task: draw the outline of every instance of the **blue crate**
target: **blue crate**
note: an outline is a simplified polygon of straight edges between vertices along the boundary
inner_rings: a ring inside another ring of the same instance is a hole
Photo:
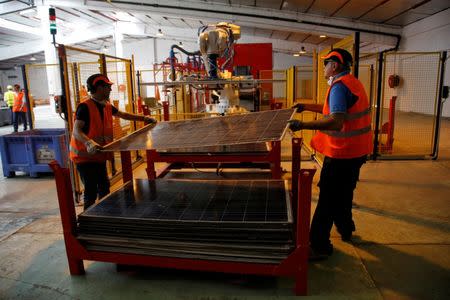
[[[66,167],[68,162],[68,152],[66,138],[64,129],[36,129],[17,133],[6,135],[0,137],[0,149],[4,176],[11,177],[15,175],[15,171],[20,171],[29,173],[31,177],[37,177],[38,172],[52,172],[47,163],[53,160],[57,160],[60,165]]]

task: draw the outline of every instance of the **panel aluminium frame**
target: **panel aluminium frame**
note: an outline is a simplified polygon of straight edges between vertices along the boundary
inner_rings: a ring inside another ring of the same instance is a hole
[[[76,237],[77,227],[77,219],[68,169],[61,168],[55,161],[49,164],[55,173],[55,178],[67,256],[71,275],[81,275],[85,273],[83,260],[101,261],[121,264],[159,267],[190,270],[230,273],[281,276],[290,276],[295,278],[295,285],[294,290],[296,295],[307,295],[307,284],[309,237],[312,181],[316,169],[300,169],[300,157],[301,139],[293,139],[292,153],[293,157],[292,164],[292,187],[291,200],[293,207],[295,230],[295,248],[289,256],[279,264],[268,264],[189,259],[185,258],[172,258],[156,256],[131,254],[112,252],[91,251],[86,249]],[[124,159],[129,156],[129,151],[125,151],[128,155],[123,155]],[[122,161],[123,166],[128,162]],[[124,173],[124,182],[127,177]]]

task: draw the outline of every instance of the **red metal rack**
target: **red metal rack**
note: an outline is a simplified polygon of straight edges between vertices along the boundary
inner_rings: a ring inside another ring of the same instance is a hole
[[[212,154],[205,153],[201,154],[195,153],[180,153],[168,155],[164,153],[153,150],[147,150],[147,174],[149,179],[154,179],[162,177],[173,168],[174,164],[199,163],[208,165],[208,164],[213,163],[217,164],[222,163],[269,163],[273,179],[280,179],[282,171],[281,168],[281,141],[270,142],[270,149],[266,152],[242,152],[230,154],[228,153],[216,153]],[[155,162],[165,162],[169,164],[166,167],[160,170],[155,169]]]
[[[77,220],[69,172],[67,168],[61,168],[55,160],[49,164],[54,171],[67,256],[71,275],[81,275],[85,273],[83,260],[100,261],[121,264],[159,267],[179,269],[232,273],[295,277],[295,295],[307,295],[307,264],[309,241],[310,208],[311,196],[311,187],[315,169],[300,169],[300,159],[301,139],[295,138],[292,141],[292,188],[291,199],[294,214],[296,247],[290,255],[279,264],[250,263],[192,259],[130,254],[114,252],[91,251],[86,249],[77,238]],[[131,160],[130,153],[126,151],[122,153],[123,178],[124,182],[132,179]]]

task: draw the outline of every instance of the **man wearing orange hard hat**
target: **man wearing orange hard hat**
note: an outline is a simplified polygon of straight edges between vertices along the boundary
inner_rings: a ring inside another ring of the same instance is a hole
[[[90,93],[90,97],[78,105],[75,116],[74,126],[70,143],[70,158],[76,165],[79,174],[84,186],[84,210],[94,204],[97,197],[101,198],[109,193],[110,184],[107,174],[106,161],[112,158],[112,153],[104,153],[100,152],[103,146],[113,141],[113,116],[129,120],[138,121],[142,121],[146,123],[156,123],[156,120],[148,116],[138,115],[120,111],[109,102],[112,82],[104,74],[93,74],[86,80],[87,88]]]
[[[352,215],[353,190],[355,189],[361,167],[366,160],[366,156],[371,153],[373,136],[371,126],[370,108],[368,98],[362,84],[357,78],[350,74],[350,69],[353,61],[352,56],[348,51],[336,47],[323,57],[325,66],[324,73],[329,85],[324,104],[295,104],[296,112],[311,111],[323,114],[323,119],[307,122],[296,120],[290,120],[290,130],[295,131],[305,129],[318,130],[311,141],[311,147],[325,156],[319,182],[320,193],[318,203],[312,221],[310,233],[310,259],[324,259],[333,253],[333,247],[330,240],[330,231],[334,223],[343,241],[351,241],[352,232],[356,230]]]

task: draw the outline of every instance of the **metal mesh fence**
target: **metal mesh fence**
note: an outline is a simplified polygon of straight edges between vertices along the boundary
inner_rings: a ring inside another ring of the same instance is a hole
[[[135,113],[133,102],[131,67],[131,61],[126,59],[122,59],[66,46],[67,77],[68,87],[66,94],[68,98],[69,114],[69,129],[72,130],[73,126],[73,120],[77,105],[81,102],[89,98],[86,86],[86,82],[89,76],[98,73],[106,74],[113,83],[110,98],[111,104],[120,110],[131,113]],[[113,137],[115,141],[135,130],[137,126],[132,122],[118,118],[113,118]],[[112,177],[121,170],[121,165],[120,154],[118,151],[108,165],[108,175]],[[132,152],[132,162],[138,161],[141,157],[138,152]],[[142,124],[137,125],[142,127]]]
[[[314,86],[313,81],[314,81],[313,76],[313,65],[301,65],[296,67],[296,90],[295,95],[296,101],[313,101],[313,90]]]
[[[436,121],[436,111],[440,62],[440,53],[386,53],[384,59],[383,82],[379,140],[380,144],[379,151],[382,156],[426,156],[432,153],[434,130],[434,125]]]

